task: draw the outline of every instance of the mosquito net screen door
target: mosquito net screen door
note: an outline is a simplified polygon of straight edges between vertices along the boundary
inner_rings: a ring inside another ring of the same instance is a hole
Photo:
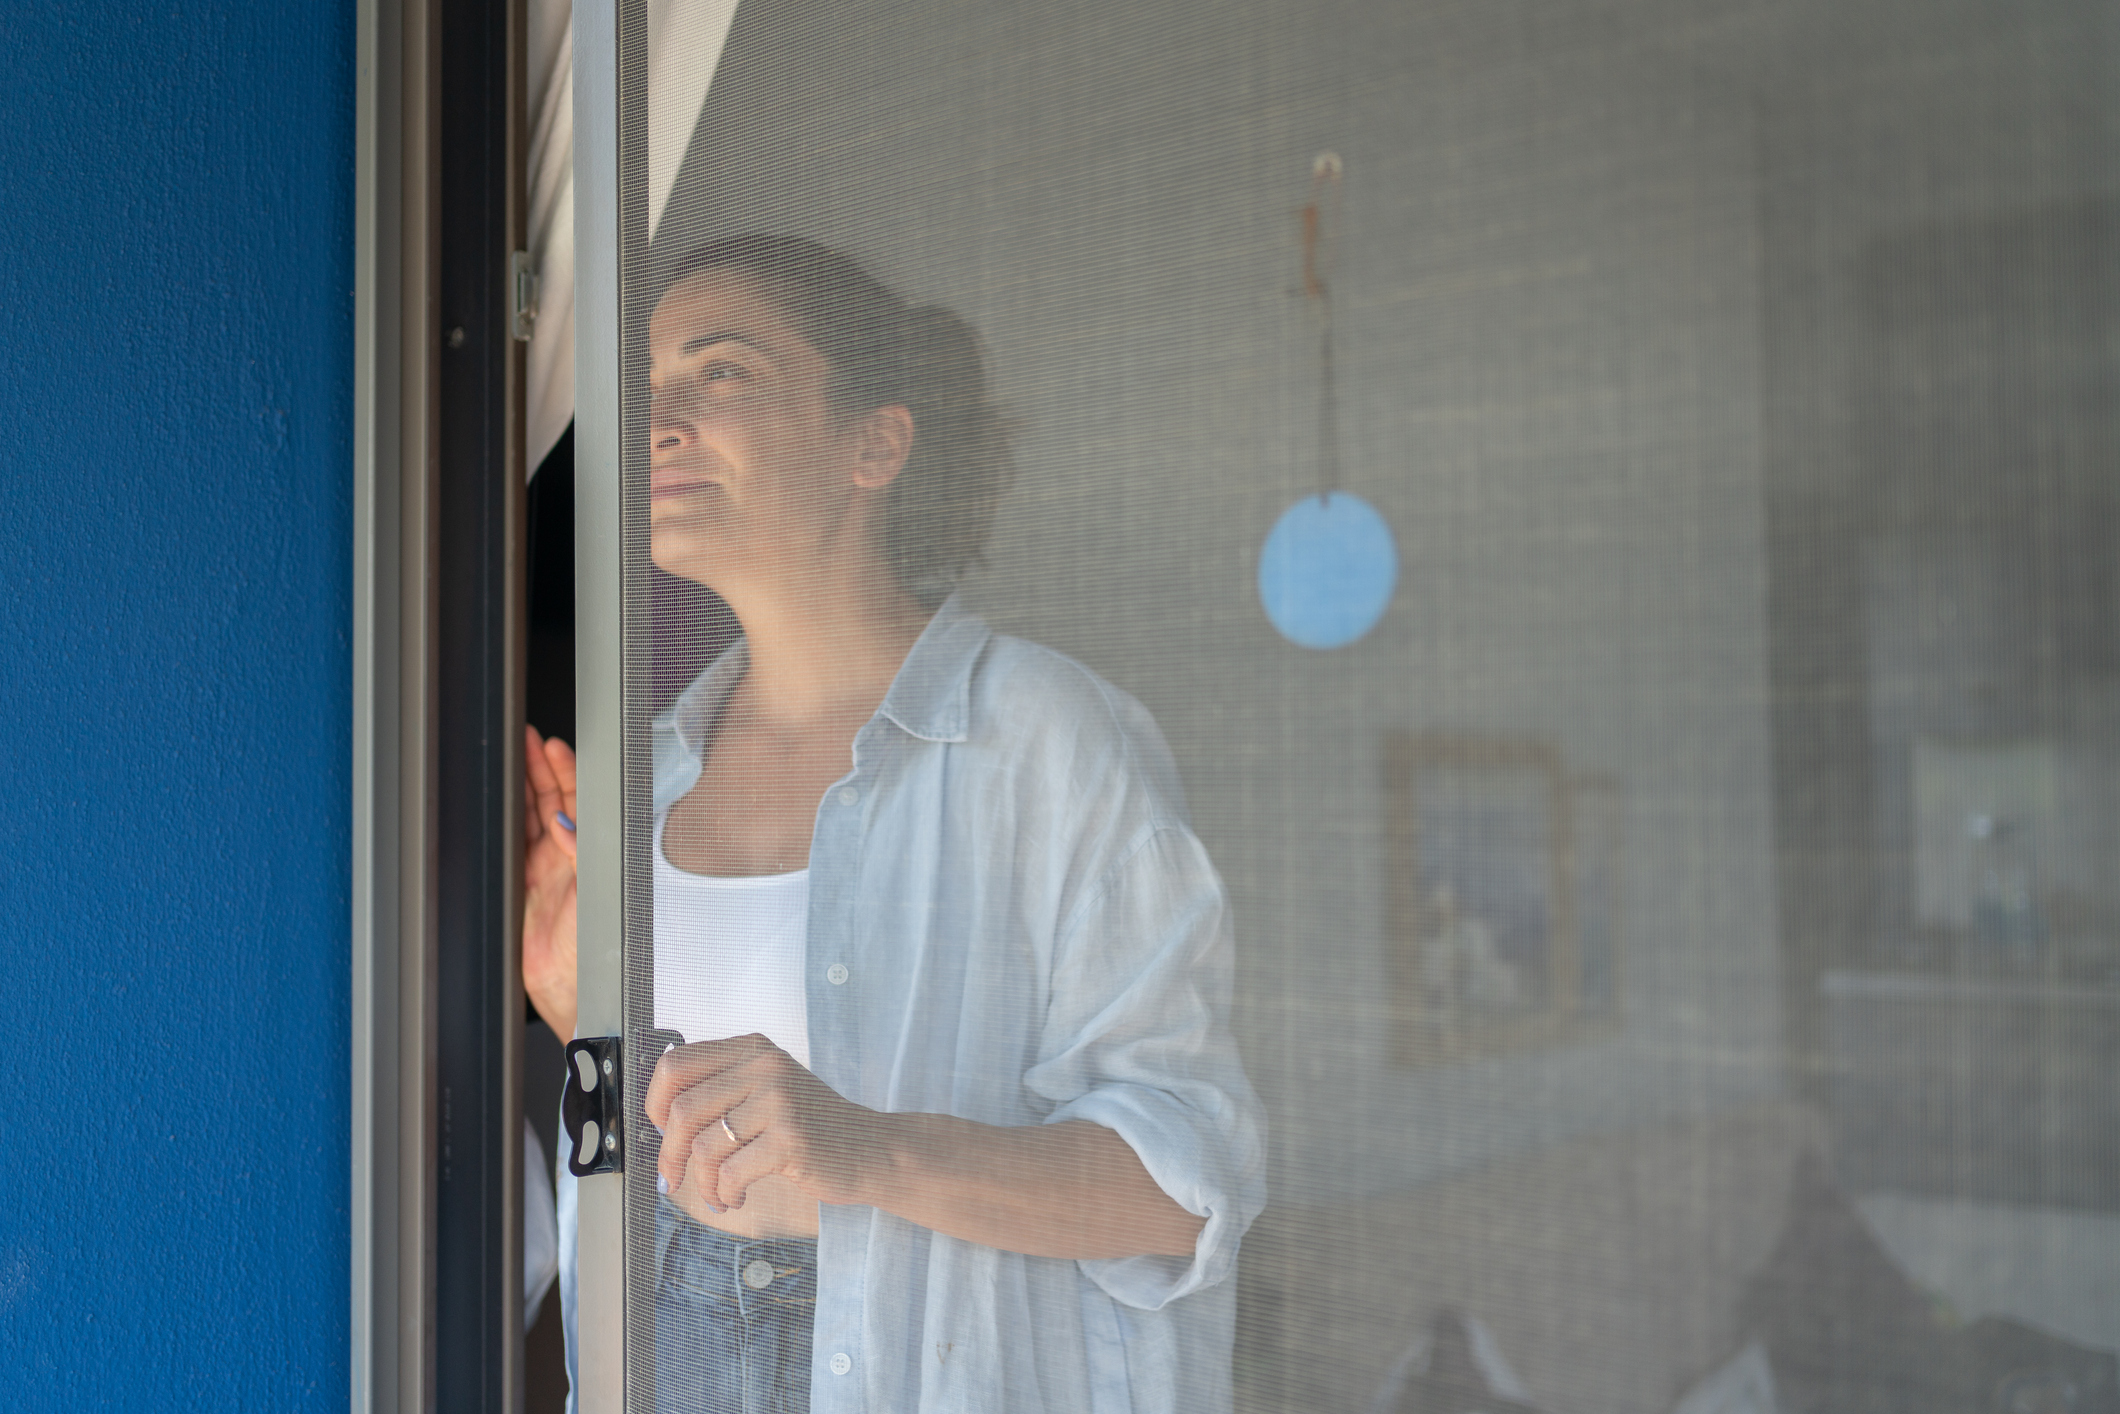
[[[578,1179],[578,1344],[585,1409],[1839,1413],[2113,1411],[2120,1321],[2120,522],[2115,519],[2115,30],[2109,7],[1897,0],[1607,4],[744,1],[730,14],[624,1],[576,10],[582,587],[581,1012],[578,1102],[610,1059],[612,1170]]]

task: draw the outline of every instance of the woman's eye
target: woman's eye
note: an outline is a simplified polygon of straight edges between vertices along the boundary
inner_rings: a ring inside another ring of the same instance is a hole
[[[740,378],[746,376],[746,370],[740,365],[724,362],[716,362],[705,365],[701,370],[700,377],[702,381],[717,382]]]

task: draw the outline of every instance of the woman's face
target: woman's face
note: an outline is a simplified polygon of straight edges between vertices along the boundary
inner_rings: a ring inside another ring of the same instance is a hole
[[[877,417],[842,420],[829,407],[827,362],[752,282],[738,273],[708,271],[674,285],[651,317],[651,555],[658,566],[734,598],[809,578],[820,568],[845,567],[851,557],[875,556],[874,526],[883,492],[903,461],[903,447],[892,458],[888,426],[879,445]]]

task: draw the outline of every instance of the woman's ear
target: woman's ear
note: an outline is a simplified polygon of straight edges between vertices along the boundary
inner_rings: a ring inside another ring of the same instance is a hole
[[[914,438],[914,426],[911,412],[903,406],[889,405],[872,410],[862,421],[857,433],[858,439],[855,484],[860,487],[879,490],[889,486],[904,467],[912,449]]]

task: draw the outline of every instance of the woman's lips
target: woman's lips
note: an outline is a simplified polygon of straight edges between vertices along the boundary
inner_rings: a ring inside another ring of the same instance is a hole
[[[659,500],[683,495],[717,484],[710,478],[691,472],[651,471],[650,485],[651,499]]]

